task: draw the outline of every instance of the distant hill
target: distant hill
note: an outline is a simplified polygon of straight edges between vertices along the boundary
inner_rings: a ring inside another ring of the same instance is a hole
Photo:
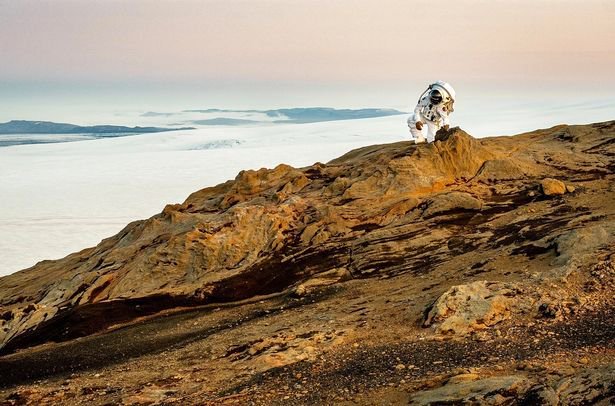
[[[357,119],[381,117],[405,114],[407,113],[394,109],[373,108],[353,109],[339,109],[324,107],[308,107],[306,108],[292,108],[265,110],[233,110],[221,109],[185,110],[181,113],[203,113],[207,114],[216,113],[223,115],[227,113],[262,114],[274,119],[273,123],[307,123]],[[260,121],[249,119],[242,119],[221,117],[217,117],[209,120],[200,120],[192,121],[193,124],[202,125],[237,125],[252,124]],[[173,113],[166,113],[148,112],[141,115],[146,117],[171,115]],[[271,122],[269,119],[265,122]]]
[[[81,126],[72,124],[43,121],[14,120],[4,123],[0,123],[0,134],[119,134],[124,133],[128,134],[143,133],[153,133],[180,130],[193,129],[193,127],[173,128],[147,127],[132,127],[109,125]]]
[[[222,117],[218,117],[218,118],[198,120],[193,120],[192,123],[199,125],[220,125],[224,126],[237,125],[241,125],[259,123],[259,121],[243,119],[228,118]]]
[[[281,116],[289,118],[279,120],[279,122],[286,122],[303,123],[327,121],[344,120],[381,117],[395,115],[405,114],[406,113],[393,109],[368,108],[362,109],[339,109],[315,107],[317,108],[293,108],[287,109],[269,110],[265,112],[268,116],[273,117]]]

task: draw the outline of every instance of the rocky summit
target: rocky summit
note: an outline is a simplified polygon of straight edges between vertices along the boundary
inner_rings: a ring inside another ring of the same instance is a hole
[[[328,163],[298,169],[288,166],[240,172],[234,180],[195,192],[182,204],[167,205],[156,217],[132,223],[97,246],[0,278],[0,405],[117,404],[132,405],[413,404],[604,404],[615,403],[615,121],[579,126],[562,125],[515,136],[475,139],[458,128],[440,132],[434,144],[397,143],[360,148]]]

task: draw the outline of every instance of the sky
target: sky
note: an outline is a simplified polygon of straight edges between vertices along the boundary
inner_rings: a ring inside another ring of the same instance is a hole
[[[609,0],[563,1],[532,0],[502,1],[453,0],[449,1],[367,0],[57,0],[0,0],[0,119],[51,119],[68,111],[81,114],[123,109],[159,109],[207,107],[230,107],[235,108],[328,105],[336,107],[404,107],[414,100],[426,84],[441,78],[454,84],[459,94],[487,99],[495,96],[516,99],[524,92],[571,103],[575,97],[600,98],[612,94],[615,87],[615,1]]]

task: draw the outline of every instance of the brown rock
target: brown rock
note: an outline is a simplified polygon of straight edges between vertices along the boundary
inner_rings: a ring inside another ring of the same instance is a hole
[[[516,163],[509,159],[486,160],[474,179],[479,181],[492,182],[518,179],[522,179],[526,176],[526,172]]]
[[[541,181],[541,186],[543,194],[547,196],[562,195],[566,193],[566,186],[563,182],[556,179],[550,178],[546,178]]]
[[[352,278],[351,273],[345,268],[337,268],[318,274],[317,277],[310,279],[302,283],[295,288],[294,293],[299,296],[302,296],[317,288],[348,280]]]
[[[479,211],[482,207],[482,201],[465,192],[455,192],[451,192],[437,195],[430,199],[426,203],[426,208],[423,212],[423,217],[432,217],[443,213],[462,210]]]
[[[597,404],[597,402],[602,402],[602,404],[612,404],[615,399],[615,394],[613,390],[615,383],[615,364],[594,368],[589,368],[579,371],[573,376],[564,378],[557,384],[556,391],[560,399],[568,404],[573,404],[577,405],[586,404]]]
[[[574,259],[580,259],[585,256],[593,255],[596,250],[603,246],[606,246],[609,239],[609,235],[605,228],[599,225],[593,225],[575,229],[566,232],[558,236],[555,240],[556,248],[558,256],[552,262],[557,265],[564,265],[571,262]]]
[[[480,330],[510,318],[512,314],[520,312],[529,306],[528,296],[523,296],[523,292],[518,285],[509,283],[480,281],[470,284],[454,286],[439,297],[427,314],[424,324],[426,326],[435,326],[437,332],[445,334],[464,335],[476,330]]]
[[[447,384],[455,384],[457,383],[471,381],[475,381],[480,379],[480,375],[475,373],[465,373],[457,375],[456,375],[452,377],[448,380]]]
[[[464,380],[450,382],[445,385],[435,389],[418,392],[412,396],[409,404],[414,405],[449,404],[500,404],[511,403],[527,390],[529,385],[527,379],[522,376],[511,375],[472,380]]]

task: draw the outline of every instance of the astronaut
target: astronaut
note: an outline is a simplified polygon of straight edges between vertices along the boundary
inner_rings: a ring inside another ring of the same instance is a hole
[[[407,123],[415,143],[434,142],[436,132],[441,128],[448,129],[450,124],[449,115],[454,111],[453,106],[455,99],[455,92],[453,88],[448,82],[438,81],[428,86],[430,87],[421,95],[413,114],[408,118]],[[427,127],[427,141],[423,135],[423,128],[425,124]]]

